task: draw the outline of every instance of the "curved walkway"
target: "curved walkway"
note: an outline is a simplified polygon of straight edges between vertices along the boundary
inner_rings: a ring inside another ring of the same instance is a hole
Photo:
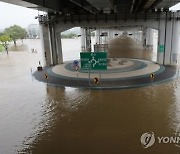
[[[173,78],[176,72],[176,68],[172,66],[163,66],[150,61],[136,59],[120,58],[109,59],[108,62],[108,69],[104,71],[91,71],[90,74],[90,81],[89,78],[89,72],[81,70],[76,71],[73,67],[72,61],[67,62],[63,64],[52,67],[45,67],[43,71],[41,72],[35,72],[34,75],[37,80],[54,84],[62,86],[78,87],[102,89],[117,88],[129,88],[145,86],[149,85],[153,83],[158,83]],[[99,82],[98,84],[94,82],[94,78],[98,78]],[[149,76],[153,73],[155,76],[154,80]],[[47,74],[49,79],[45,79],[44,75]]]

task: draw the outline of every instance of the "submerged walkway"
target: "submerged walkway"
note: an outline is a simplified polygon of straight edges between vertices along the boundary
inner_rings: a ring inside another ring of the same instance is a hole
[[[45,67],[42,72],[41,70],[40,72],[36,71],[34,74],[35,78],[40,81],[58,85],[62,86],[77,87],[84,88],[107,89],[116,88],[121,89],[128,88],[132,88],[150,85],[153,83],[159,83],[171,79],[175,76],[176,72],[176,67],[170,66],[163,66],[150,61],[136,59],[122,58],[110,58],[112,59],[108,59],[108,69],[105,71],[91,71],[90,74],[90,81],[89,78],[89,72],[80,70],[76,71],[73,67],[73,62],[71,61],[67,62],[63,64],[52,67]],[[94,83],[94,78],[98,78],[99,82],[98,83]],[[154,74],[154,79],[151,78],[151,74]],[[45,78],[45,74],[47,74],[48,79]]]

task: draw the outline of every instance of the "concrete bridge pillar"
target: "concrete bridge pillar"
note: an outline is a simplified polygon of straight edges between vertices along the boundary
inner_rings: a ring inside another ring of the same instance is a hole
[[[152,49],[153,47],[153,32],[152,28],[147,27],[143,27],[142,32],[142,44],[145,49]]]
[[[63,63],[62,49],[61,40],[61,34],[60,32],[56,32],[56,30],[53,24],[48,24],[50,25],[40,25],[40,29],[41,39],[42,48],[44,60],[43,64],[44,63],[46,65],[56,65],[62,63]]]
[[[52,55],[50,47],[51,48],[49,41],[49,26],[47,25],[40,25],[40,34],[42,49],[43,52],[41,53],[43,53],[44,65],[51,65],[53,60],[52,59]]]
[[[49,24],[49,33],[50,39],[49,37],[50,41],[49,39],[51,50],[52,56],[52,61],[53,59],[52,63],[53,65],[57,65],[58,63],[58,59],[57,48],[56,44],[57,46],[56,41],[56,34],[54,26],[54,24]]]
[[[100,44],[100,29],[97,29],[95,32],[95,36],[96,40],[95,40],[97,44]]]
[[[176,19],[173,19],[173,23],[172,38],[172,44],[171,42],[172,48],[170,60],[171,65],[177,65],[178,61],[179,43],[180,28],[180,21]]]
[[[108,41],[112,40],[113,38],[113,33],[112,29],[109,29],[108,32]]]
[[[137,29],[135,30],[133,35],[135,35],[132,37],[135,37],[137,44],[142,44],[142,31],[141,31]]]
[[[103,36],[101,38],[101,44],[107,44],[107,40],[108,34],[107,29],[104,29],[102,32]]]
[[[159,33],[158,38],[158,50],[157,57],[157,61],[159,64],[163,64],[164,62],[164,55],[165,41],[165,20],[161,19],[160,18],[159,25],[159,31],[158,35]]]
[[[63,59],[62,48],[61,38],[61,34],[62,33],[58,32],[56,34],[56,44],[57,50],[58,60],[58,64],[62,64],[63,63]]]
[[[146,27],[143,27],[142,30],[142,44],[145,49],[147,44],[146,35],[147,35],[146,32],[147,34]]]
[[[83,28],[81,28],[81,50],[82,52],[86,51],[86,42],[85,44],[86,40],[86,36],[85,29]]]
[[[180,21],[179,22],[176,18],[172,18],[170,21],[168,17],[166,17],[166,20],[161,19],[159,23],[159,32],[158,49],[158,62],[159,64],[168,65],[176,65],[177,63],[177,58],[179,45],[179,41],[180,23],[179,25]]]
[[[86,50],[87,52],[91,52],[91,31],[88,27],[86,30]]]
[[[146,27],[146,46],[150,49],[154,48],[153,47],[153,29],[148,27],[147,29]]]
[[[167,20],[165,24],[165,41],[164,45],[165,44],[164,59],[164,65],[169,65],[171,64],[170,60],[171,54],[172,50],[171,52],[172,48],[172,38],[173,40],[172,35],[172,30],[173,26],[172,28],[173,24],[172,26],[172,21]]]
[[[138,36],[139,44],[141,44],[142,40],[142,31],[140,29],[138,32]]]
[[[81,51],[84,52],[91,52],[91,30],[87,28],[81,28]]]

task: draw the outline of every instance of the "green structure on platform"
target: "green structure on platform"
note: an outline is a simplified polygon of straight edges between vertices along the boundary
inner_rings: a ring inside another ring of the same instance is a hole
[[[107,70],[107,53],[105,52],[82,52],[80,53],[81,69],[84,70]]]
[[[159,45],[159,52],[164,52],[165,50],[165,46],[163,45]]]

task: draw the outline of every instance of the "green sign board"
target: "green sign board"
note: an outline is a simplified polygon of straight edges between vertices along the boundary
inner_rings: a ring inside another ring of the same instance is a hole
[[[165,48],[165,46],[163,45],[159,45],[159,52],[164,52]]]
[[[84,70],[106,70],[107,68],[107,53],[105,52],[82,52],[80,53],[81,69]]]

